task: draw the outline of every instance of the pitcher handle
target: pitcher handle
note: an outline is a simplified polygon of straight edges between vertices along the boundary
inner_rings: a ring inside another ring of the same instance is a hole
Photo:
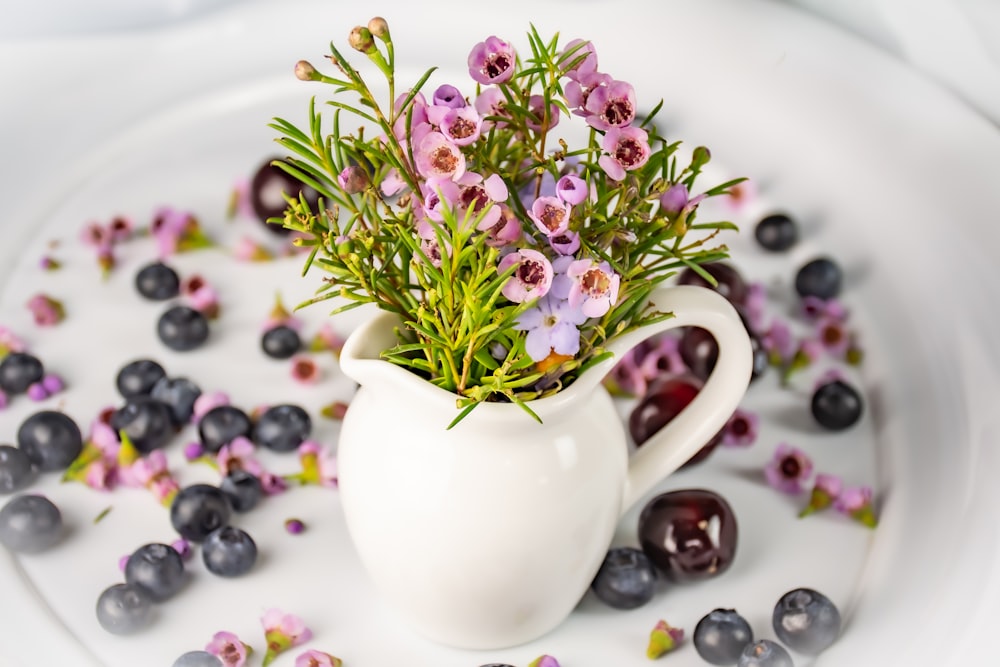
[[[695,326],[708,330],[718,342],[719,354],[714,369],[695,399],[659,431],[642,444],[630,458],[622,506],[623,514],[657,484],[687,461],[721,429],[738,406],[748,386],[752,368],[752,349],[747,331],[734,307],[722,296],[709,288],[685,285],[659,288],[653,291],[650,299],[657,311],[674,313],[674,317],[622,336],[607,347],[618,359],[631,348],[650,336],[678,327]]]

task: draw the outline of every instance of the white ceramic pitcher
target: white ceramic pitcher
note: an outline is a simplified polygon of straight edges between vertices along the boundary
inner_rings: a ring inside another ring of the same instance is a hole
[[[623,424],[601,381],[615,362],[613,358],[594,366],[560,393],[529,403],[542,420],[540,425],[514,403],[482,403],[450,431],[445,429],[457,414],[456,396],[378,357],[396,342],[392,327],[399,321],[387,313],[359,327],[348,339],[341,356],[341,370],[361,385],[343,421],[338,452],[340,494],[349,532],[364,565],[380,592],[420,634],[438,642],[462,648],[493,649],[524,643],[561,624],[587,590],[606,553],[621,514],[689,458],[721,428],[737,406],[748,385],[751,369],[750,339],[734,308],[715,292],[698,286],[658,288],[651,297],[657,309],[676,316],[617,339],[607,346],[618,357],[646,337],[671,328],[695,325],[709,330],[720,344],[717,365],[698,396],[685,410],[629,457]]]

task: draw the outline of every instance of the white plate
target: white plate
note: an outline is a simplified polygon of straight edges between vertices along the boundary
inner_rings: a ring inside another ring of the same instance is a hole
[[[713,2],[632,3],[627,9],[607,3],[509,3],[496,16],[436,3],[394,3],[380,9],[394,28],[398,54],[413,54],[413,70],[437,64],[459,75],[469,45],[492,32],[523,44],[528,24],[597,42],[603,68],[635,83],[641,97],[664,96],[667,128],[690,145],[707,144],[727,171],[755,178],[767,203],[787,208],[803,220],[807,234],[792,263],[824,250],[841,259],[851,277],[849,295],[870,352],[862,377],[871,410],[853,438],[806,432],[772,419],[751,452],[720,451],[707,465],[672,477],[664,488],[705,485],[721,490],[735,504],[744,534],[736,567],[715,582],[665,591],[648,607],[622,615],[587,601],[559,631],[526,647],[483,654],[440,649],[401,629],[374,596],[343,533],[334,493],[295,491],[246,519],[260,542],[271,545],[254,577],[230,582],[202,576],[166,606],[149,632],[126,640],[103,634],[91,615],[96,594],[117,579],[116,559],[145,540],[170,538],[164,514],[143,496],[122,491],[106,498],[80,486],[43,482],[75,526],[65,548],[36,558],[3,559],[0,664],[167,664],[181,651],[199,647],[218,629],[228,629],[260,647],[256,617],[271,605],[304,615],[317,634],[314,645],[358,664],[473,665],[500,660],[520,665],[547,651],[567,665],[642,664],[645,635],[659,617],[691,630],[700,615],[717,606],[737,606],[766,637],[768,610],[781,591],[804,583],[828,591],[848,617],[844,636],[814,664],[968,664],[988,647],[987,629],[998,614],[997,456],[998,353],[991,349],[1000,284],[986,254],[1000,238],[988,221],[1000,204],[994,184],[1000,164],[1000,138],[994,128],[904,68],[839,32],[769,3]],[[16,209],[4,224],[2,322],[30,334],[42,358],[73,380],[96,370],[102,379],[80,381],[64,396],[67,411],[85,423],[99,406],[113,401],[112,374],[134,352],[159,350],[147,325],[158,309],[136,306],[127,278],[145,255],[137,251],[107,285],[74,280],[84,269],[41,277],[33,267],[49,235],[71,239],[84,221],[122,211],[144,216],[158,202],[188,207],[210,217],[221,208],[228,185],[269,152],[269,116],[300,113],[306,96],[320,90],[292,79],[290,66],[301,57],[322,61],[323,45],[369,17],[359,9],[350,16],[324,2],[230,10],[178,29],[101,39],[0,46],[5,100],[0,116],[7,161],[4,190]],[[877,486],[883,522],[874,535],[832,518],[791,521],[792,505],[739,472],[758,467],[781,438],[809,447],[820,466]],[[222,367],[225,355],[210,347],[205,356],[161,355],[171,374],[188,373],[208,389],[227,389],[241,406],[273,398],[274,388],[315,408],[323,400],[285,381],[271,367],[263,371]],[[34,333],[21,304],[36,281],[61,292],[73,312],[61,328]],[[231,345],[252,345],[263,305],[234,297],[221,325]],[[311,286],[288,278],[293,265],[279,262],[246,278],[255,290],[284,289],[290,301]],[[742,238],[734,250],[758,278],[788,277],[793,265],[761,256]],[[180,269],[204,271],[222,287],[235,284],[226,258],[206,269],[202,257],[179,259]],[[30,406],[22,399],[0,417],[0,432],[11,438]],[[294,540],[274,527],[295,513],[315,528]],[[767,414],[782,411],[777,389],[747,398]],[[114,300],[125,300],[137,321],[114,322]],[[702,665],[689,645],[671,664]],[[322,399],[350,388],[331,375]],[[88,520],[109,503],[116,509],[96,527]],[[80,265],[84,251],[63,245],[65,254]],[[325,425],[319,436],[335,440],[335,428]]]

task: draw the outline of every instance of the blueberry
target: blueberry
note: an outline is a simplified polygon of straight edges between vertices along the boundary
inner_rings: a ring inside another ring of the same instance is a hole
[[[219,658],[212,654],[205,651],[190,651],[178,657],[171,667],[223,667],[223,664]]]
[[[154,262],[143,267],[137,274],[135,278],[135,285],[137,290],[144,298],[155,301],[163,301],[177,296],[180,291],[180,281],[177,273],[170,267],[160,262]]]
[[[222,405],[209,410],[198,422],[199,437],[205,450],[214,453],[219,451],[222,447],[238,437],[250,437],[252,424],[247,414],[235,406],[229,405]]]
[[[60,511],[51,501],[40,495],[25,494],[13,497],[0,511],[0,543],[12,551],[26,553],[35,553],[43,551],[54,545],[61,539],[63,532],[63,525]]]
[[[763,639],[754,643],[746,644],[740,656],[736,667],[795,667],[792,659],[788,652],[780,645],[770,640]]]
[[[155,361],[147,359],[141,359],[130,362],[121,368],[116,378],[116,386],[122,397],[127,399],[133,396],[142,395],[149,395],[155,384],[166,376],[163,367]]]
[[[748,622],[733,609],[716,609],[702,618],[695,627],[693,642],[697,652],[706,661],[715,665],[735,665],[739,659],[745,646],[753,641],[752,630]]]
[[[177,305],[170,308],[162,314],[157,324],[157,333],[161,341],[169,348],[176,351],[189,351],[200,347],[207,339],[209,335],[208,321],[202,313],[192,308],[185,306]]]
[[[799,588],[788,592],[781,597],[775,607],[772,617],[772,624],[778,639],[797,652],[812,655],[818,654],[831,645],[839,635],[841,624],[841,617],[835,605],[825,596],[814,590],[806,588]]]
[[[609,606],[619,609],[632,609],[642,606],[652,599],[657,578],[655,568],[649,558],[639,549],[627,547],[610,549],[591,585],[592,589],[597,597]]]
[[[9,394],[17,394],[25,392],[31,385],[41,381],[44,375],[43,365],[37,357],[23,352],[9,352],[0,362],[0,389]]]
[[[755,237],[757,241],[764,249],[774,252],[780,252],[788,250],[798,241],[799,234],[798,225],[792,218],[785,214],[777,213],[765,217],[758,222],[755,228]]]
[[[138,395],[127,399],[125,405],[114,412],[110,423],[116,432],[124,431],[137,450],[142,454],[146,454],[167,444],[175,431],[169,408],[165,403],[147,395]]]
[[[249,511],[257,505],[263,494],[261,482],[258,477],[244,470],[238,469],[232,471],[221,480],[220,489],[226,496],[235,512],[241,513]]]
[[[99,597],[96,609],[97,618],[101,626],[108,632],[119,635],[131,634],[145,627],[151,619],[152,613],[152,600],[142,589],[128,584],[116,584],[106,589]]]
[[[171,525],[185,539],[192,542],[202,542],[210,533],[228,524],[232,509],[224,493],[216,487],[205,484],[195,484],[179,490],[171,504],[170,515]]]
[[[63,413],[52,411],[41,411],[31,416],[22,423],[17,434],[17,441],[20,448],[40,471],[47,472],[63,470],[82,452],[82,436],[78,425],[68,416]]]
[[[0,495],[12,493],[22,489],[32,482],[36,474],[27,455],[23,450],[7,445],[0,445]]]
[[[161,401],[169,407],[172,420],[175,426],[179,427],[189,422],[193,415],[195,402],[202,392],[198,386],[186,378],[170,378],[164,377],[155,383],[150,392],[151,397]]]
[[[832,260],[825,257],[821,257],[808,262],[800,268],[795,277],[795,290],[802,297],[811,296],[826,300],[836,297],[841,292],[842,274],[840,267]]]
[[[833,380],[818,387],[814,393],[811,402],[811,412],[818,423],[826,429],[837,431],[846,429],[856,423],[860,418],[863,411],[863,402],[860,395],[852,386],[841,380]]]
[[[203,562],[208,570],[214,574],[225,577],[236,577],[244,574],[252,568],[257,559],[257,548],[255,542],[244,530],[231,526],[225,526],[211,533],[206,539],[202,547]]]
[[[283,324],[267,330],[262,336],[261,345],[263,352],[268,356],[275,359],[288,359],[298,352],[302,346],[301,338],[296,330]]]
[[[300,407],[293,405],[278,405],[270,408],[261,415],[254,428],[253,437],[254,442],[273,451],[286,452],[295,450],[311,434],[311,420],[308,414]]]
[[[145,545],[136,550],[127,560],[124,575],[127,583],[140,588],[155,602],[166,600],[180,590],[185,580],[183,561],[179,553],[169,545],[154,543]]]

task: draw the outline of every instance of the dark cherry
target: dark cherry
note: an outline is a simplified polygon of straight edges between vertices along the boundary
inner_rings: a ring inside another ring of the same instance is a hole
[[[702,264],[701,267],[717,281],[716,287],[712,285],[700,275],[690,268],[685,268],[678,277],[678,283],[684,285],[697,285],[713,289],[735,305],[740,306],[745,304],[747,293],[747,285],[740,273],[732,265],[722,262]]]
[[[286,194],[297,197],[302,193],[310,205],[315,209],[318,204],[319,194],[312,188],[305,185],[278,167],[271,164],[275,161],[280,161],[281,158],[271,158],[262,164],[251,180],[250,195],[252,208],[259,219],[271,231],[277,234],[286,234],[290,231],[280,225],[267,223],[268,218],[279,218],[283,216],[287,205],[283,195]]]
[[[699,327],[686,327],[679,342],[679,352],[684,363],[695,376],[702,380],[707,380],[717,361],[718,355],[718,346],[713,336],[706,330]],[[769,365],[768,355],[759,336],[747,328],[752,348],[753,362],[750,382],[756,380],[765,373]]]
[[[722,573],[729,568],[735,557],[738,533],[735,515],[727,501],[719,495],[709,490],[694,489],[674,491],[662,494],[649,501],[640,514],[638,532],[642,549],[667,578],[675,582],[690,582],[706,580]]]
[[[647,392],[629,415],[629,431],[636,445],[640,446],[684,409],[695,398],[702,386],[702,381],[693,376],[662,376],[651,384]],[[697,464],[706,459],[721,441],[721,430],[681,467]]]

